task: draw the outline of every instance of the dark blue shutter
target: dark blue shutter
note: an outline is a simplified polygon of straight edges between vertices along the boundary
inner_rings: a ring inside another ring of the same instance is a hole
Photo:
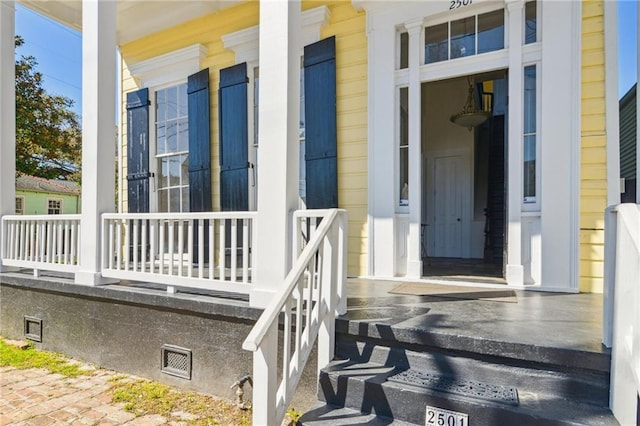
[[[187,89],[188,101],[189,147],[189,184],[190,212],[206,212],[212,210],[211,194],[210,145],[209,68],[188,77]]]
[[[126,97],[127,123],[127,164],[128,212],[133,213],[144,213],[149,212],[149,102],[148,88],[144,88],[134,92],[127,93]]]
[[[248,139],[247,104],[247,66],[245,62],[231,67],[220,70],[219,103],[219,123],[220,141],[219,146],[220,170],[220,187],[221,211],[248,211]]]
[[[306,153],[305,157],[306,173],[306,203],[308,209],[338,207],[337,162],[336,96],[335,45],[335,36],[304,47],[304,73]]]

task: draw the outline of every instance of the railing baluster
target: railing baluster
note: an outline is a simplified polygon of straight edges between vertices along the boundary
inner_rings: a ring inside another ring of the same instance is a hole
[[[123,248],[122,239],[122,223],[123,223],[121,219],[116,219],[116,236],[117,244],[116,251],[117,255],[116,258],[117,270],[122,270],[122,261],[123,261],[122,257],[123,253],[122,252]]]
[[[204,230],[204,219],[198,219],[198,278],[202,279],[204,275],[204,253],[205,249]]]
[[[149,257],[149,272],[153,274],[155,271],[156,246],[157,221],[153,219],[149,221],[149,240],[150,244]]]
[[[219,280],[224,281],[226,278],[225,269],[226,243],[225,245],[226,231],[226,219],[221,219],[219,223],[220,223],[219,228]]]
[[[18,260],[25,260],[24,255],[25,227],[26,226],[25,222],[21,222],[20,225],[20,239],[19,237],[20,243],[19,252],[18,256]]]
[[[65,264],[69,264],[70,262],[70,236],[69,223],[65,219],[64,224],[64,234],[63,241],[64,259],[63,263]]]
[[[140,262],[141,272],[144,273],[146,268],[147,256],[147,221],[143,219],[141,222],[141,234],[140,253],[141,257]]]
[[[231,222],[231,274],[230,281],[235,282],[237,278],[237,254],[238,250],[237,243],[237,229],[238,231],[237,223],[237,219],[232,219]]]
[[[115,247],[114,246],[114,224],[113,220],[108,220],[108,244],[107,248],[108,264],[108,269],[113,269],[114,257],[113,255]]]
[[[160,222],[160,245],[158,248],[158,256],[160,260],[160,262],[158,265],[158,272],[160,275],[164,274],[164,254],[165,250],[164,241],[164,232],[166,225],[167,227],[167,222],[163,220],[163,221]]]
[[[215,265],[214,261],[215,245],[215,219],[209,219],[208,224],[209,246],[210,244],[208,256],[209,257],[208,262],[209,279],[212,280],[215,278]]]
[[[169,220],[168,229],[168,236],[167,234],[169,244],[168,245],[169,256],[168,263],[168,275],[173,276],[173,269],[174,259],[173,261],[174,253],[174,240],[175,236],[174,231],[174,220]]]
[[[282,376],[282,385],[284,400],[287,400],[288,389],[291,372],[290,368],[291,366],[291,319],[292,312],[291,311],[291,303],[289,299],[285,304],[284,311],[283,346],[283,358],[282,363],[283,367]]]
[[[183,265],[184,261],[183,256],[184,250],[184,221],[179,219],[178,224],[178,276],[183,276]]]
[[[73,222],[72,224],[71,222],[71,236],[70,240],[71,244],[71,262],[69,263],[76,265],[78,264],[76,257],[77,253],[77,223]]]
[[[243,219],[242,222],[243,235],[242,250],[242,283],[248,283],[249,267],[249,254],[250,250],[249,243],[249,233],[250,235],[249,220],[251,219]]]
[[[130,270],[129,266],[131,253],[131,245],[130,226],[131,220],[127,218],[124,222],[124,229],[125,233],[124,237],[124,241],[126,249],[123,254],[124,260],[124,271],[129,271]]]
[[[52,249],[53,233],[52,225],[50,221],[47,221],[46,242],[45,241],[46,249],[45,247],[46,253],[46,260],[47,264],[52,262],[53,254],[52,256],[53,249]]]
[[[139,233],[140,229],[139,224],[139,219],[132,219],[133,228],[133,239],[132,248],[133,254],[132,271],[136,273],[138,269],[138,265],[139,239]]]
[[[187,277],[193,277],[193,269],[194,255],[193,251],[194,245],[194,220],[189,220],[187,223],[188,242],[187,243],[187,253],[188,258],[187,260],[188,270]]]
[[[56,223],[57,233],[56,237],[57,245],[56,254],[57,254],[56,258],[56,262],[60,264],[63,260],[62,261],[63,251],[63,227],[61,221],[57,220]]]

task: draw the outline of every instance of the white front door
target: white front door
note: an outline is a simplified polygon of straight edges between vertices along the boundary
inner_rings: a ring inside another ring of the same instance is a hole
[[[433,164],[434,206],[433,210],[434,214],[433,222],[434,232],[432,257],[452,257],[456,258],[465,257],[464,237],[469,219],[466,211],[468,204],[470,171],[468,166],[468,162],[465,156],[455,155],[456,156],[436,157]]]

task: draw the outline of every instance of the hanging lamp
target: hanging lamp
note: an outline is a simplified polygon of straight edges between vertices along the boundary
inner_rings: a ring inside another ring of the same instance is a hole
[[[470,132],[473,127],[477,126],[485,122],[490,117],[490,113],[484,111],[476,107],[473,98],[474,91],[471,77],[467,76],[469,87],[466,102],[461,112],[455,114],[450,117],[450,121],[453,123],[463,127],[467,127]]]

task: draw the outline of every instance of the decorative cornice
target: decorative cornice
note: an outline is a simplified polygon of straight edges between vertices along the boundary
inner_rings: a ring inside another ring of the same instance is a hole
[[[133,78],[139,83],[141,87],[152,87],[183,79],[192,74],[200,70],[202,61],[206,58],[207,52],[206,47],[200,44],[194,44],[194,45],[161,55],[129,65],[129,70]]]
[[[221,36],[225,49],[233,51],[236,55],[236,63],[249,62],[257,62],[259,57],[259,27],[255,26]],[[324,5],[302,12],[301,17],[301,47],[319,40],[322,27],[328,24],[331,15],[328,7]]]

